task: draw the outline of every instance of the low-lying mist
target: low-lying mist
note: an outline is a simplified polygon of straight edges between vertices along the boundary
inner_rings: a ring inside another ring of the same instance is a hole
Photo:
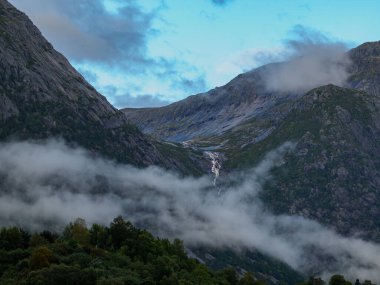
[[[177,174],[153,166],[143,169],[117,164],[108,160],[93,157],[90,153],[80,148],[71,148],[61,141],[51,140],[45,142],[19,142],[0,144],[0,225],[17,225],[36,230],[47,227],[56,229],[78,217],[85,218],[88,223],[109,223],[114,217],[121,215],[140,226],[144,226],[159,236],[182,238],[188,247],[202,245],[219,248],[227,248],[241,250],[253,248],[287,263],[295,269],[303,273],[320,272],[326,274],[341,273],[350,278],[365,278],[380,281],[380,246],[357,238],[343,237],[332,230],[313,221],[297,216],[275,215],[266,210],[258,196],[264,182],[270,178],[270,169],[274,166],[283,163],[283,156],[295,148],[294,143],[287,143],[267,154],[264,160],[253,169],[230,178],[226,184],[221,186],[221,195],[213,185],[212,177],[184,178]]]
[[[308,29],[302,26],[297,25],[293,30],[291,39],[286,40],[284,50],[281,54],[274,55],[268,54],[261,54],[257,55],[257,61],[262,61],[266,63],[280,61],[280,63],[275,63],[265,66],[261,74],[265,86],[268,91],[285,92],[304,92],[323,85],[332,84],[343,87],[346,83],[349,76],[348,70],[351,64],[351,61],[347,52],[348,48],[346,44],[342,42],[333,40],[319,32]]]

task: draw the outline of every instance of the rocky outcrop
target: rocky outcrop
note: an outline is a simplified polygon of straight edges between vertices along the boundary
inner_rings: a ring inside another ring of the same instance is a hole
[[[365,43],[351,50],[349,53],[353,63],[350,71],[351,75],[349,81],[351,87],[365,91],[370,94],[376,97],[380,100],[380,41],[376,42],[371,42]]]

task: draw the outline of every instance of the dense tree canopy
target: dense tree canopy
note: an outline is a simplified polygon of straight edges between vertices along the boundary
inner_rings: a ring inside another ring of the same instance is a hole
[[[147,231],[138,229],[121,217],[116,217],[108,228],[94,223],[89,229],[83,219],[78,219],[66,226],[61,235],[45,231],[31,235],[25,231],[16,227],[4,228],[0,230],[0,284],[47,285],[67,285],[83,285],[154,284],[184,284],[257,285],[262,284],[247,273],[241,279],[233,268],[227,268],[219,272],[214,272],[196,260],[188,257],[180,240],[168,241],[170,240],[156,238]]]
[[[41,285],[149,285],[157,284],[164,285],[214,285],[266,285],[265,281],[256,279],[252,273],[248,272],[236,271],[232,266],[219,271],[211,270],[196,260],[188,257],[180,240],[170,241],[166,239],[155,238],[152,234],[145,230],[138,229],[121,217],[116,217],[108,227],[94,223],[89,229],[83,219],[78,219],[66,226],[61,236],[46,230],[31,234],[24,230],[16,227],[0,228],[0,284]],[[341,275],[333,275],[329,281],[329,285],[352,285]],[[300,285],[325,285],[324,281],[319,278],[312,278]],[[365,281],[361,283],[357,280],[356,285],[372,285],[370,281]]]

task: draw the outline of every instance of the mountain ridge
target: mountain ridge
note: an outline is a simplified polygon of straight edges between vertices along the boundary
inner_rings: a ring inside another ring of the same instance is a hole
[[[287,103],[297,99],[308,91],[282,92],[266,90],[261,75],[269,68],[275,68],[283,63],[271,63],[237,76],[224,86],[218,87],[207,92],[190,96],[182,100],[163,107],[155,108],[128,108],[122,109],[128,119],[135,123],[143,132],[158,138],[171,141],[183,141],[220,135],[253,118],[258,118],[267,112],[271,113],[275,107],[283,102]],[[350,75],[346,86],[365,91],[376,96],[380,96],[380,72],[376,69],[379,65],[379,42],[365,43],[347,52],[352,62],[348,69]],[[368,70],[373,70],[372,77],[368,77]]]

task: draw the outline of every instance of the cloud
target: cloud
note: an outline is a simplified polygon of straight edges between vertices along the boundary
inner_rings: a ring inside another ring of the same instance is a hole
[[[289,39],[285,42],[285,50],[280,54],[269,56],[272,60],[277,58],[280,63],[270,64],[261,69],[261,74],[265,85],[268,91],[291,92],[304,92],[316,87],[329,84],[334,84],[340,86],[344,86],[349,75],[348,70],[351,63],[347,51],[347,46],[342,42],[330,40],[328,37],[316,31],[300,26],[296,26],[293,31],[293,38]],[[268,55],[264,55],[264,61],[268,62]]]
[[[114,14],[107,10],[102,0],[87,1],[65,0],[67,1],[53,0],[36,0],[32,2],[27,0],[13,0],[12,3],[26,11],[47,38],[61,51],[72,60],[79,61],[87,60],[97,62],[109,64],[117,64],[121,61],[128,65],[143,65],[149,63],[150,59],[146,59],[146,47],[149,36],[155,32],[152,27],[152,21],[156,16],[157,10],[152,11],[147,13],[142,11],[136,3],[136,1],[130,0],[123,1],[123,5]]]
[[[170,58],[158,55],[152,56],[149,52],[150,41],[160,35],[160,31],[155,28],[154,21],[164,22],[160,13],[167,8],[164,2],[158,2],[157,6],[149,11],[144,10],[136,0],[115,1],[93,0],[78,1],[74,0],[36,0],[32,1],[26,0],[9,0],[13,5],[26,12],[47,39],[75,65],[85,75],[83,76],[98,88],[104,87],[96,82],[96,78],[104,76],[100,73],[115,73],[123,75],[126,81],[141,82],[141,78],[154,78],[165,82],[170,87],[172,82],[178,82],[178,77],[182,77],[184,82],[196,81],[198,77],[204,77],[200,71],[190,63],[174,58]],[[185,92],[199,92],[199,85],[185,85],[185,87],[195,87]],[[111,10],[109,2],[115,4]],[[123,85],[114,87],[123,89]],[[206,88],[204,83],[201,88]],[[191,77],[187,75],[190,71]]]
[[[125,94],[123,95],[118,95],[114,96],[110,99],[114,106],[120,109],[123,108],[134,108],[155,107],[159,107],[164,106],[170,104],[170,101],[166,100],[162,95],[158,94],[154,95],[146,94],[135,96],[133,96],[129,94]]]
[[[157,72],[157,74],[160,80],[165,80],[170,81],[171,88],[174,90],[184,90],[188,92],[200,92],[206,90],[206,85],[205,74],[200,72],[197,68],[193,66],[189,66],[185,61],[179,60],[174,61],[169,61],[165,59],[161,59],[161,64],[166,67]]]
[[[262,184],[270,178],[269,172],[272,167],[283,163],[283,156],[294,148],[294,144],[287,143],[267,154],[264,160],[255,168],[228,178],[228,183],[220,185],[220,195],[213,185],[211,177],[194,178],[190,177],[183,177],[156,167],[138,169],[128,165],[120,165],[110,161],[95,157],[83,149],[70,147],[61,141],[50,140],[46,142],[25,142],[3,143],[0,148],[0,225],[16,224],[33,229],[39,229],[46,226],[62,225],[78,217],[84,218],[90,223],[109,223],[113,217],[121,214],[138,225],[148,228],[161,236],[182,238],[189,247],[201,245],[242,250],[255,248],[264,253],[289,264],[295,269],[308,274],[325,272],[323,274],[341,273],[350,278],[380,280],[380,246],[357,238],[343,237],[318,223],[298,216],[275,215],[266,210],[259,198]]]
[[[201,92],[205,90],[206,88],[206,84],[205,80],[204,75],[200,75],[195,78],[191,78],[185,77],[179,75],[172,83],[171,86],[173,89],[180,90],[185,90],[189,92]]]
[[[223,6],[233,1],[234,0],[211,0],[211,1],[214,5]]]
[[[252,48],[240,51],[225,58],[223,62],[216,66],[216,73],[222,75],[236,75],[243,72],[247,72],[260,65],[267,64],[279,60],[278,54],[284,51],[280,48],[268,48],[264,49],[260,48]]]
[[[111,103],[117,108],[121,109],[124,108],[142,108],[159,107],[167,105],[171,103],[164,95],[160,94],[140,94],[140,93],[136,96],[129,93],[119,93],[117,87],[110,85],[106,85],[101,90],[102,94],[106,95]],[[131,90],[136,92],[141,92],[139,88],[135,86],[129,86]]]

